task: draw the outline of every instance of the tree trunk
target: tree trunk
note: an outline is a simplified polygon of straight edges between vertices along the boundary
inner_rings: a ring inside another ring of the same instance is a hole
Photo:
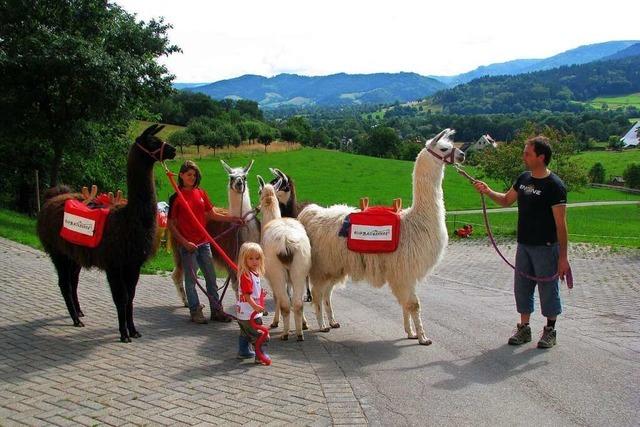
[[[54,148],[54,158],[51,166],[50,175],[50,186],[53,187],[58,185],[61,164],[63,152],[62,146],[63,144],[59,141],[52,141]]]

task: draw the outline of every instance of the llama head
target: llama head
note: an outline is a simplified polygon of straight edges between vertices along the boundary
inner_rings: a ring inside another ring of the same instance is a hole
[[[280,170],[276,168],[269,168],[270,172],[274,175],[274,179],[270,180],[270,184],[273,185],[276,190],[276,194],[278,201],[284,205],[287,205],[292,195],[292,183],[288,176]]]
[[[279,203],[276,194],[277,188],[270,184],[266,184],[262,177],[259,174],[257,177],[259,184],[260,208],[262,210],[268,210],[273,209],[273,205],[279,209]]]
[[[175,158],[176,150],[174,147],[160,139],[157,135],[164,127],[164,125],[153,124],[143,131],[135,140],[135,145],[148,155],[155,161],[161,161]]]
[[[243,194],[246,190],[246,183],[247,175],[253,164],[255,160],[253,160],[245,167],[239,167],[233,168],[228,165],[225,161],[221,159],[222,165],[229,177],[229,189],[239,194]]]
[[[442,131],[437,135],[426,143],[425,148],[434,158],[443,163],[453,164],[454,163],[462,163],[465,159],[465,154],[453,145],[453,135],[455,134],[455,130],[447,128]]]

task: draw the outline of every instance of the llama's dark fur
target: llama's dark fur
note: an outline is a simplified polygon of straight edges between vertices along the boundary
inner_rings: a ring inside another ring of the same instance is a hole
[[[96,248],[90,248],[70,243],[59,237],[63,219],[65,201],[74,198],[82,201],[82,195],[70,192],[59,187],[50,191],[41,211],[38,216],[37,232],[45,250],[50,256],[58,274],[58,284],[75,327],[85,326],[79,318],[83,315],[77,296],[78,278],[81,267],[95,267],[105,270],[118,315],[120,338],[122,342],[131,342],[130,338],[137,338],[141,336],[134,326],[133,317],[133,301],[142,264],[152,255],[156,224],[156,201],[153,177],[153,166],[156,160],[148,153],[159,149],[164,143],[155,135],[163,128],[153,124],[139,136],[129,150],[127,169],[128,203],[112,209],[105,223],[102,241]],[[162,151],[162,160],[174,158],[176,150],[167,143]]]

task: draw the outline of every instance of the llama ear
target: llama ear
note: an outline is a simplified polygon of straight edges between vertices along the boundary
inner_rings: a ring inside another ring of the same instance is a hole
[[[259,175],[257,175],[257,177],[259,184],[259,189],[260,191],[264,188],[265,184],[265,182],[261,176]]]
[[[143,133],[139,136],[142,137],[143,137],[154,133],[155,129],[159,126],[157,124],[153,124],[143,131]]]
[[[151,133],[154,135],[158,134],[161,130],[165,128],[165,125],[159,125],[161,126],[157,126],[157,128]]]
[[[435,146],[440,139],[446,134],[448,134],[449,131],[450,133],[450,129],[448,128],[446,128],[436,135],[435,137],[428,141],[426,145],[429,146]]]
[[[230,175],[232,173],[232,169],[224,160],[220,159],[220,161],[223,167],[227,173],[228,174]]]
[[[283,179],[280,177],[278,177],[276,181],[273,185],[274,189],[276,192],[279,191],[282,186],[283,182]]]
[[[278,177],[279,176],[276,171],[278,170],[270,167],[269,166],[269,171],[276,177]]]
[[[288,178],[286,174],[285,174],[280,170],[276,168],[274,168],[274,173],[280,178],[284,184],[288,184],[289,179]]]
[[[252,159],[248,166],[247,165],[244,169],[244,173],[247,174],[253,165],[254,164],[254,160]]]

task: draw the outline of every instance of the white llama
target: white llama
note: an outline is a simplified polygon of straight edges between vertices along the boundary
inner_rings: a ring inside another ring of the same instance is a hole
[[[327,333],[330,329],[324,324],[323,305],[326,309],[330,327],[341,326],[335,321],[331,303],[331,296],[334,285],[343,282],[348,274],[353,281],[367,281],[376,288],[388,283],[403,310],[404,328],[409,339],[418,339],[420,344],[429,345],[431,341],[425,334],[420,315],[420,302],[415,291],[416,285],[426,277],[440,260],[448,241],[442,187],[444,164],[464,161],[464,153],[453,146],[451,138],[455,131],[446,128],[427,143],[416,158],[413,174],[413,205],[400,212],[401,221],[399,246],[395,252],[375,254],[353,252],[347,249],[346,240],[337,235],[346,216],[356,209],[343,205],[336,205],[326,208],[310,204],[297,217],[305,227],[312,245],[312,266],[310,272],[313,300],[320,330]]]
[[[247,175],[253,164],[253,160],[245,167],[232,168],[225,162],[221,160],[222,165],[229,177],[228,192],[228,210],[230,215],[245,218],[246,224],[238,229],[236,224],[224,222],[208,222],[206,227],[208,232],[216,241],[230,258],[235,261],[237,257],[240,246],[247,241],[259,243],[260,239],[260,224],[252,210],[249,189],[247,183]],[[172,279],[181,298],[186,307],[186,296],[184,292],[182,264],[176,241],[172,239],[173,258],[175,267],[172,273]],[[212,253],[216,266],[227,270],[233,289],[237,291],[237,280],[235,272],[226,263],[212,246]],[[221,237],[216,239],[216,235]]]
[[[290,304],[287,290],[289,282],[292,289],[291,303],[294,313],[297,341],[303,341],[303,295],[306,288],[306,280],[311,264],[311,252],[310,243],[304,228],[295,218],[282,218],[274,187],[270,184],[265,184],[262,178],[258,176],[260,184],[260,206],[262,214],[262,234],[261,243],[265,256],[265,276],[271,287],[277,307],[281,310],[283,321],[283,330],[282,339],[287,341],[290,327]]]

